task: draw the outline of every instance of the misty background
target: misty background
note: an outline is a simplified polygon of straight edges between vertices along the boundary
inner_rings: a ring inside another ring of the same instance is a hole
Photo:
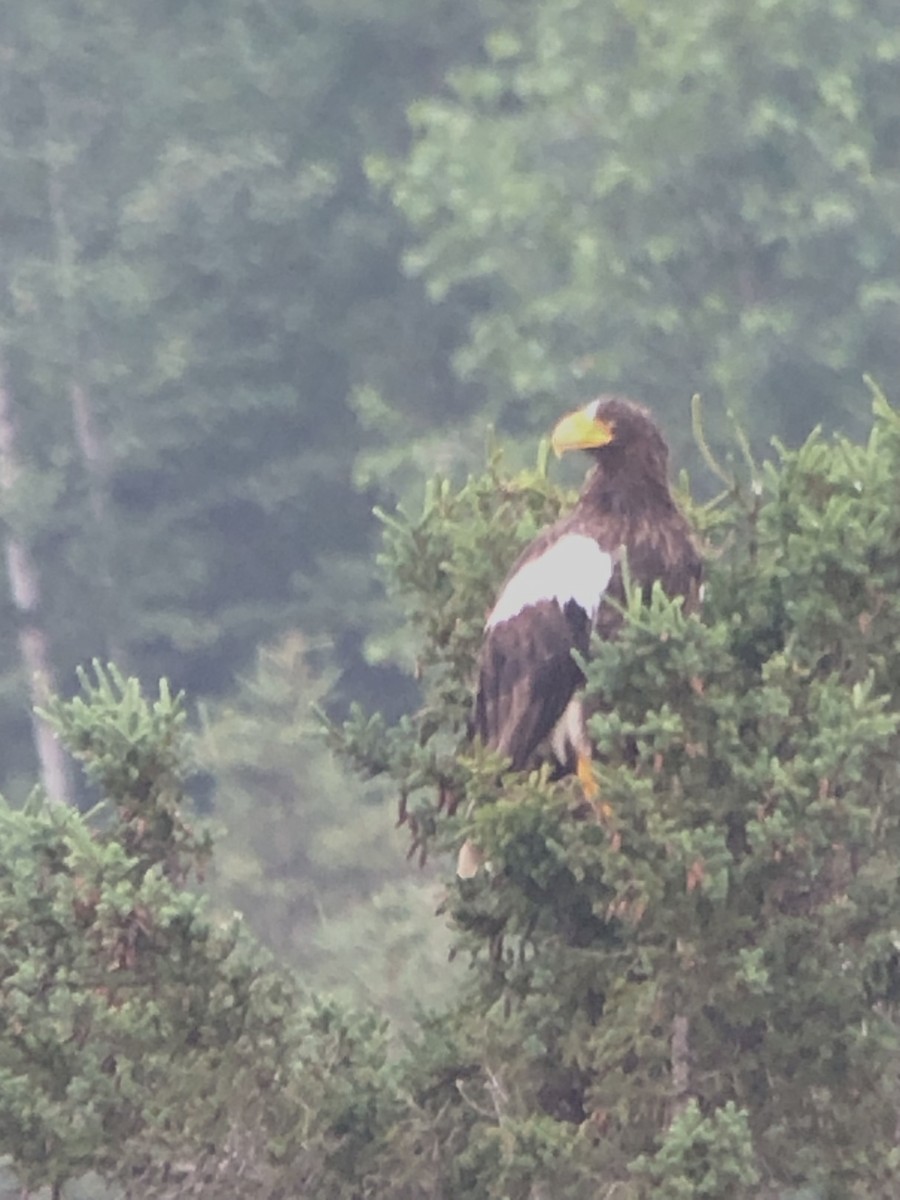
[[[30,716],[47,686],[71,694],[78,665],[99,657],[151,683],[164,674],[195,707],[198,803],[223,832],[215,893],[318,985],[361,991],[387,1007],[402,1004],[406,978],[446,955],[436,878],[406,863],[387,795],[348,779],[327,756],[309,709],[314,701],[341,715],[352,700],[393,717],[416,704],[410,646],[378,575],[376,506],[417,505],[428,476],[479,470],[492,427],[513,461],[529,462],[558,413],[602,391],[624,391],[652,405],[669,434],[675,461],[709,488],[689,427],[690,395],[703,393],[712,442],[725,448],[732,410],[760,455],[775,437],[795,446],[817,425],[856,434],[868,423],[867,372],[892,396],[900,352],[900,29],[889,3],[773,4],[710,0],[697,10],[539,0],[219,0],[30,1],[0,14],[0,495],[6,576],[0,595],[0,791],[22,802],[38,777],[59,801],[81,802],[57,749]]]

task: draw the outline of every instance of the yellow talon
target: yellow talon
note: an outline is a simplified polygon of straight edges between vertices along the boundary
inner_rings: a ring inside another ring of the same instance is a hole
[[[586,756],[578,755],[576,773],[586,799],[593,802],[599,794],[600,789],[593,766],[592,759]]]
[[[585,797],[590,803],[600,821],[605,824],[612,819],[613,813],[612,807],[599,799],[600,793],[600,787],[592,759],[585,755],[578,755],[576,774]]]

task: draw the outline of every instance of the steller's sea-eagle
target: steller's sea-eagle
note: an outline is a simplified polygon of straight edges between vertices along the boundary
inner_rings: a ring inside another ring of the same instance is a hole
[[[587,451],[594,461],[574,509],[543,531],[523,552],[511,570],[486,621],[470,735],[507,758],[510,770],[521,771],[532,765],[542,745],[548,744],[562,771],[576,772],[587,797],[593,801],[597,793],[580,693],[584,678],[573,651],[586,657],[593,631],[605,638],[615,638],[623,620],[624,588],[621,559],[625,558],[631,580],[648,598],[656,580],[670,597],[684,596],[686,610],[698,605],[702,562],[691,528],[672,497],[668,479],[668,445],[647,409],[622,396],[604,395],[558,422],[551,439],[556,455],[575,449]],[[482,857],[470,841],[461,848],[457,871],[463,878],[476,874]]]

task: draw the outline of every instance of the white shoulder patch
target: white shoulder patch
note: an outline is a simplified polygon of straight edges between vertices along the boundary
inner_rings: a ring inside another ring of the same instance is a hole
[[[562,537],[536,558],[522,565],[507,582],[487,620],[486,628],[491,628],[518,615],[524,608],[552,599],[562,607],[569,601],[574,601],[586,612],[593,623],[605,591],[613,574],[614,560],[612,555],[602,550],[594,539],[585,535],[572,533]]]

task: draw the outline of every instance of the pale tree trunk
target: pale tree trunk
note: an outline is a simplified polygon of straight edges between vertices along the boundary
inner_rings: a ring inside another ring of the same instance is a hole
[[[40,623],[40,581],[36,563],[25,540],[7,526],[4,549],[10,592],[17,615],[19,656],[27,678],[32,709],[32,731],[43,787],[50,801],[57,804],[74,803],[67,761],[63,749],[48,726],[34,711],[34,707],[45,704],[54,687],[52,664],[48,637]],[[0,350],[0,493],[9,497],[20,474],[16,450],[16,435],[5,358]]]
[[[73,300],[75,272],[72,243],[63,206],[63,189],[58,168],[51,160],[47,162],[48,196],[56,242],[57,271],[62,317],[62,331],[72,380],[69,385],[69,396],[75,440],[87,478],[89,503],[92,516],[98,527],[105,523],[106,516],[105,493],[105,465],[101,443],[88,392],[79,378],[79,339]]]
[[[59,147],[67,144],[62,122],[58,118],[64,106],[45,84],[42,88],[48,138],[45,164],[49,207],[55,240],[57,279],[62,318],[61,334],[68,362],[70,381],[68,390],[75,441],[86,476],[90,512],[94,523],[94,545],[96,549],[98,599],[106,627],[105,636],[105,653],[120,666],[124,666],[122,652],[109,632],[113,623],[114,593],[108,543],[109,519],[107,500],[107,473],[108,465],[89,393],[81,379],[81,344],[76,301],[76,250],[66,213],[63,164],[68,161],[67,154],[59,154]]]
[[[79,381],[70,383],[69,393],[76,444],[87,476],[89,507],[94,526],[94,541],[97,548],[97,575],[95,584],[105,626],[104,635],[104,647],[107,657],[123,669],[127,666],[124,651],[111,631],[116,628],[115,592],[109,554],[110,526],[106,486],[108,464],[97,428],[93,409],[88,392]]]
[[[40,87],[43,102],[47,136],[44,164],[48,203],[55,243],[56,281],[62,319],[60,333],[70,375],[69,395],[75,439],[87,477],[91,513],[98,526],[105,522],[105,462],[89,395],[80,377],[81,340],[77,301],[77,249],[66,211],[66,185],[63,172],[71,157],[65,122],[66,105],[45,82]]]
[[[80,382],[73,382],[70,386],[70,398],[76,442],[87,474],[89,499],[91,514],[98,526],[105,524],[106,518],[104,464],[100,441],[96,429],[91,405],[86,390]]]
[[[672,1026],[671,1049],[672,1103],[672,1119],[675,1120],[684,1110],[688,1102],[690,1090],[690,1060],[689,1023],[686,1015],[677,1015],[673,1019]]]

